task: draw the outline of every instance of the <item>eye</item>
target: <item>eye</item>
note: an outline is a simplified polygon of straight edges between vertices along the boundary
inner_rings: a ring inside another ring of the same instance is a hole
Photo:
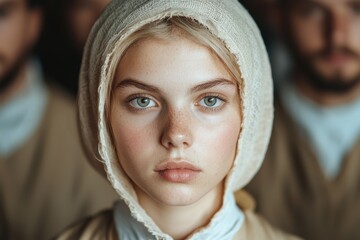
[[[209,96],[202,98],[199,103],[201,106],[205,107],[216,108],[222,106],[224,102],[223,100],[216,96]]]
[[[129,101],[129,103],[132,107],[140,109],[144,109],[154,107],[157,105],[154,101],[147,97],[136,97]]]

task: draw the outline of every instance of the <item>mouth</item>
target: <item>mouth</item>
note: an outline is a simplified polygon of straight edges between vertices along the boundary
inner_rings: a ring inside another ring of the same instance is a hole
[[[201,169],[198,167],[186,161],[180,160],[176,161],[170,160],[162,163],[157,166],[156,167],[154,171],[158,173],[161,178],[167,181],[177,183],[182,183],[189,182],[193,180],[201,173]]]
[[[345,65],[352,61],[359,59],[360,57],[357,53],[349,49],[344,48],[340,48],[336,49],[337,48],[333,49],[324,50],[315,55],[314,56],[314,57],[319,59],[334,67],[340,67]]]
[[[344,64],[345,64],[352,59],[352,56],[351,56],[347,54],[336,53],[333,53],[326,55],[324,58],[327,62],[334,66],[340,66]]]

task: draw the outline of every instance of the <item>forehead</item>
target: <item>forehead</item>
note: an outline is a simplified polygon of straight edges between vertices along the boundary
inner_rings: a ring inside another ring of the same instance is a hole
[[[12,4],[25,3],[30,0],[0,0],[0,4],[4,4],[4,3],[8,4]]]
[[[148,76],[154,73],[160,72],[160,70],[170,72],[168,73],[173,73],[172,68],[178,69],[182,66],[199,66],[199,71],[201,65],[204,67],[212,64],[213,67],[217,66],[222,69],[226,69],[217,56],[208,48],[195,42],[191,39],[184,36],[175,36],[174,38],[164,39],[153,37],[142,39],[138,41],[127,49],[123,57],[120,61],[120,63],[129,63],[125,70],[129,70],[135,68],[140,65],[142,65],[142,67],[133,72],[141,72]],[[216,68],[205,67],[210,72],[217,72]],[[186,75],[186,71],[182,74],[182,75]],[[183,63],[180,67],[179,63]]]
[[[0,7],[14,7],[23,6],[28,2],[26,1],[31,1],[29,0],[0,0]]]

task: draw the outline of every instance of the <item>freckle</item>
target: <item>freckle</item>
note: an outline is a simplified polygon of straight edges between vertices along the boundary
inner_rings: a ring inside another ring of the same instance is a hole
[[[188,127],[190,123],[190,120],[184,112],[180,111],[171,111],[169,114],[170,124],[171,122],[172,127],[176,127],[172,130],[182,130],[182,128],[186,126]]]

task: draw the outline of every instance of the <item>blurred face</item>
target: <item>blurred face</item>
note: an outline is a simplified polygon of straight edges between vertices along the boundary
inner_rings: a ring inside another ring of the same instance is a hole
[[[348,90],[360,83],[360,0],[296,0],[290,4],[287,15],[287,31],[294,51],[302,68],[306,71],[311,81],[313,81],[317,87],[321,87],[328,90]]]
[[[221,192],[223,181],[233,163],[241,124],[240,102],[236,81],[232,79],[226,68],[214,54],[206,48],[184,37],[177,37],[171,40],[161,40],[153,38],[142,40],[130,47],[119,63],[114,81],[111,107],[110,120],[118,157],[123,168],[134,184],[140,203],[145,203],[149,201],[172,206],[187,205],[197,202],[201,199],[206,201],[210,195]]]
[[[0,84],[10,81],[15,78],[18,71],[21,67],[23,63],[27,53],[32,46],[37,36],[37,32],[39,23],[38,18],[40,13],[37,11],[28,9],[25,0],[0,0]]]
[[[88,35],[93,25],[104,9],[112,0],[73,0],[69,7],[68,16],[69,25],[71,33],[75,42],[78,47],[82,49],[85,44]]]

